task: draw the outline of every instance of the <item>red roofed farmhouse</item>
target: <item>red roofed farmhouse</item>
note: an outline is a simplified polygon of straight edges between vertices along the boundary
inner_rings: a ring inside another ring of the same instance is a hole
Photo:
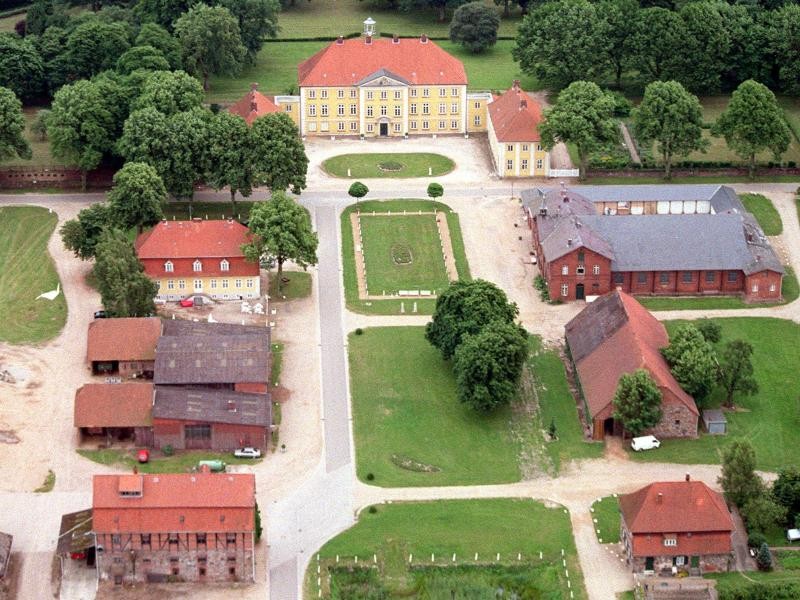
[[[622,291],[615,291],[592,302],[565,326],[566,338],[579,380],[588,416],[592,424],[593,438],[599,440],[610,434],[622,434],[621,424],[614,419],[612,402],[621,376],[643,368],[649,372],[662,394],[662,419],[656,426],[644,433],[664,437],[697,437],[699,412],[693,398],[683,391],[672,375],[660,349],[668,345],[669,340],[664,326],[632,297]]]
[[[621,537],[628,563],[634,572],[688,571],[698,573],[730,571],[734,563],[732,544],[733,521],[723,497],[702,482],[691,481],[688,475],[685,482],[655,482],[637,491],[619,498],[621,514]]]
[[[259,298],[260,294],[260,272],[258,263],[246,261],[241,246],[250,241],[249,229],[234,220],[207,220],[195,219],[191,221],[162,221],[151,230],[138,236],[135,244],[137,255],[145,270],[145,274],[160,283],[156,299],[163,301],[174,301],[196,294],[203,294],[213,299],[230,300]]]
[[[98,578],[120,584],[124,582],[158,582],[173,578],[188,581],[254,581],[255,509],[255,475],[201,472],[196,474],[122,475],[95,475],[93,481],[93,529],[96,536]]]

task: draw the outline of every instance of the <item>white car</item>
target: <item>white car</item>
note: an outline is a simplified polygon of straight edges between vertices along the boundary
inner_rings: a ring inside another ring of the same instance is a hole
[[[240,458],[260,458],[262,454],[260,449],[251,447],[245,447],[234,450],[234,456]]]
[[[658,448],[660,447],[660,441],[652,435],[646,436],[636,437],[632,439],[631,446],[634,451],[648,450]]]

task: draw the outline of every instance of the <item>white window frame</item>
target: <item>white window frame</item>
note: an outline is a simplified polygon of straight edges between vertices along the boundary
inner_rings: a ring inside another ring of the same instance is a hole
[[[345,97],[344,89],[341,89],[337,90],[337,98],[342,99]]]
[[[314,89],[309,89],[307,93],[307,98],[310,99],[315,99],[316,97],[316,90]]]
[[[447,114],[446,107],[446,103],[439,103],[439,114],[442,115]]]
[[[561,275],[569,275],[569,266],[567,265],[562,265],[561,271]]]
[[[401,124],[399,123],[394,123],[393,128],[394,132],[395,132],[399,133],[401,130]]]
[[[308,106],[308,112],[309,116],[314,117],[316,116],[316,105],[312,105],[314,104]]]
[[[178,288],[182,290],[186,288],[186,283],[184,279],[180,279],[179,281],[178,279]]]
[[[561,287],[561,296],[566,298],[569,294],[569,285],[567,284],[562,284]]]
[[[164,263],[164,268],[165,272],[171,273],[174,272],[174,264],[169,260]]]
[[[328,105],[326,104],[322,104],[321,107],[321,116],[323,117],[327,117],[329,112],[328,109]]]
[[[394,116],[396,117],[400,117],[401,115],[401,106],[399,105],[395,105],[394,110]]]
[[[358,127],[358,123],[354,121],[353,120],[350,124],[350,130],[353,131],[357,131]]]
[[[380,95],[380,99],[382,100],[386,100],[388,97],[388,92],[385,90],[381,90]]]
[[[677,545],[677,538],[665,538],[663,543],[665,547],[676,547]]]
[[[345,114],[345,108],[344,104],[338,104],[337,107],[337,116],[344,116]]]
[[[198,259],[196,259],[193,263],[193,272],[202,272],[202,262]]]
[[[456,120],[451,120],[450,125],[451,129],[457,129],[459,125],[459,122]]]
[[[167,289],[172,290],[174,289],[174,280],[171,280],[171,279],[167,281]]]
[[[220,270],[223,271],[229,271],[230,269],[230,265],[229,261],[226,260],[228,259],[224,259],[220,261]]]
[[[394,93],[394,99],[399,100],[401,99],[402,95],[400,90],[395,90]]]
[[[459,104],[454,102],[455,103],[451,103],[451,113],[456,114],[459,112]]]
[[[417,121],[410,121],[409,124],[410,129],[415,130],[417,129]]]
[[[327,99],[328,97],[328,90],[326,89],[322,89],[320,95],[321,99]]]
[[[235,286],[237,289],[241,289],[242,287],[242,279],[235,279]]]
[[[512,159],[508,159],[507,162],[506,167],[509,171],[513,170],[514,165],[513,164],[514,161]]]
[[[600,273],[600,266],[598,265],[594,265],[593,268],[593,274],[595,275],[599,275]]]
[[[339,132],[343,132],[346,130],[345,123],[346,122],[340,121],[337,124],[337,129]]]
[[[474,126],[481,126],[481,119],[480,115],[475,115],[474,118]]]
[[[357,114],[357,106],[356,104],[352,104],[350,105],[350,109],[349,111],[351,116],[356,116]]]
[[[374,115],[374,113],[373,106],[367,106],[366,112],[366,116],[369,117],[373,117]]]

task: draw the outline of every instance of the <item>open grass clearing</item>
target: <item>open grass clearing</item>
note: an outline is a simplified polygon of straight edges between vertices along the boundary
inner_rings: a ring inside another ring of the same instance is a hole
[[[271,345],[272,360],[271,361],[271,371],[270,380],[272,386],[278,386],[279,384],[282,368],[284,344],[280,342],[273,342]]]
[[[353,557],[361,556],[361,564],[371,564],[373,555],[377,558],[376,569],[362,572],[371,590],[381,589],[383,598],[449,598],[451,589],[461,595],[477,589],[484,593],[468,597],[492,597],[499,586],[508,591],[530,589],[526,598],[566,597],[570,588],[578,599],[586,598],[581,570],[578,562],[568,513],[561,507],[548,508],[534,500],[492,499],[402,503],[375,506],[375,512],[362,510],[356,525],[325,544],[318,552],[327,574],[333,567],[331,584],[334,594],[323,596],[328,598],[363,597],[356,594],[346,570],[336,569],[335,556],[340,556],[340,564],[354,565]],[[306,581],[306,589],[316,597],[316,568],[312,562]],[[568,588],[561,561],[563,549],[572,587]],[[349,595],[334,595],[348,584]]]
[[[592,515],[594,523],[594,528],[600,543],[618,543],[620,539],[620,516],[619,501],[617,495],[604,497],[592,504]]]
[[[800,572],[791,570],[774,570],[767,572],[761,571],[735,572],[711,574],[705,575],[706,579],[716,579],[718,596],[722,600],[732,597],[728,594],[762,584],[795,584],[800,592]],[[767,594],[754,597],[765,598],[771,597]]]
[[[310,272],[300,271],[283,271],[282,275],[283,283],[283,287],[279,292],[279,287],[277,277],[277,272],[269,272],[269,286],[270,302],[277,303],[305,298],[311,294],[312,278]]]
[[[250,209],[256,203],[252,201],[237,201],[234,207],[231,203],[217,202],[200,202],[170,201],[163,207],[166,220],[189,220],[193,218],[210,219],[210,220],[232,218],[244,222],[248,221]]]
[[[0,18],[0,32],[14,32],[16,23],[26,18],[26,13],[21,13]]]
[[[437,176],[446,174],[454,169],[455,163],[450,159],[442,155],[431,153],[358,153],[334,156],[324,161],[321,167],[328,173],[337,177],[357,179],[368,178],[403,178]]]
[[[447,205],[426,200],[391,200],[389,201],[366,201],[351,205],[344,210],[341,216],[341,230],[343,273],[345,289],[345,297],[347,308],[355,312],[370,314],[400,314],[402,309],[407,314],[412,312],[415,302],[418,314],[432,314],[435,307],[435,298],[374,300],[368,301],[359,299],[355,260],[355,248],[350,216],[354,211],[369,212],[419,212],[442,211],[446,214],[457,271],[460,279],[469,279],[470,275],[458,215]]]
[[[53,261],[48,252],[47,245],[57,223],[57,214],[40,207],[1,207],[0,212],[0,340],[16,344],[40,343],[54,338],[65,325],[67,313],[67,306],[63,291],[52,300],[36,297],[42,293],[56,290],[60,283]]]
[[[120,449],[78,449],[77,453],[83,457],[96,463],[118,467],[130,472],[135,465],[140,473],[182,473],[192,471],[201,460],[221,460],[227,464],[253,464],[263,459],[248,459],[235,457],[232,452],[199,451],[182,451],[176,450],[172,456],[166,456],[157,451],[151,451],[150,461],[146,463],[139,463],[136,458],[136,450]]]
[[[800,325],[791,321],[771,318],[724,318],[715,320],[722,328],[722,339],[718,345],[718,351],[726,342],[741,338],[752,344],[754,351],[752,359],[759,391],[756,395],[748,397],[735,396],[737,412],[726,412],[729,432],[725,435],[709,435],[701,433],[697,440],[663,439],[660,449],[645,452],[627,452],[632,460],[694,464],[718,464],[725,449],[735,438],[748,438],[755,448],[758,469],[773,471],[800,462],[800,445],[796,443],[797,430],[800,425],[800,399],[797,394],[796,381],[796,370],[800,360]],[[716,390],[707,404],[711,407],[720,406],[722,399],[720,390]],[[684,321],[671,321],[665,323],[670,333]]]
[[[784,305],[792,302],[800,296],[800,284],[791,266],[786,265],[782,285],[782,301],[774,303],[761,303],[755,304],[745,302],[742,298],[735,296],[676,297],[638,296],[637,300],[650,311],[676,310],[712,310],[743,309],[757,307],[764,307]]]
[[[753,214],[766,235],[769,236],[776,236],[781,234],[783,230],[781,218],[778,212],[770,199],[760,194],[746,193],[739,196],[747,211]]]
[[[18,157],[14,157],[1,162],[0,165],[4,166],[12,166],[36,168],[39,167],[62,167],[65,165],[52,157],[50,150],[50,145],[48,139],[42,139],[31,131],[31,126],[36,119],[38,113],[41,108],[33,107],[27,107],[22,110],[26,125],[24,136],[31,148],[32,152],[32,159],[26,160]]]

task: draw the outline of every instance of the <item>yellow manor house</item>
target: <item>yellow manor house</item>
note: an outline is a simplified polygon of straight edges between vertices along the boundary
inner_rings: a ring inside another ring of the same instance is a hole
[[[552,176],[549,153],[542,148],[538,127],[542,119],[542,109],[538,101],[521,89],[517,80],[503,95],[495,96],[489,91],[469,92],[467,75],[463,63],[445,51],[424,35],[418,38],[380,37],[375,36],[375,21],[367,18],[363,36],[353,39],[340,38],[298,65],[299,96],[274,96],[274,102],[254,89],[230,110],[249,120],[267,113],[279,111],[287,113],[298,126],[302,136],[358,136],[362,138],[401,138],[416,135],[468,135],[472,133],[486,133],[496,173],[502,177],[539,177]]]

